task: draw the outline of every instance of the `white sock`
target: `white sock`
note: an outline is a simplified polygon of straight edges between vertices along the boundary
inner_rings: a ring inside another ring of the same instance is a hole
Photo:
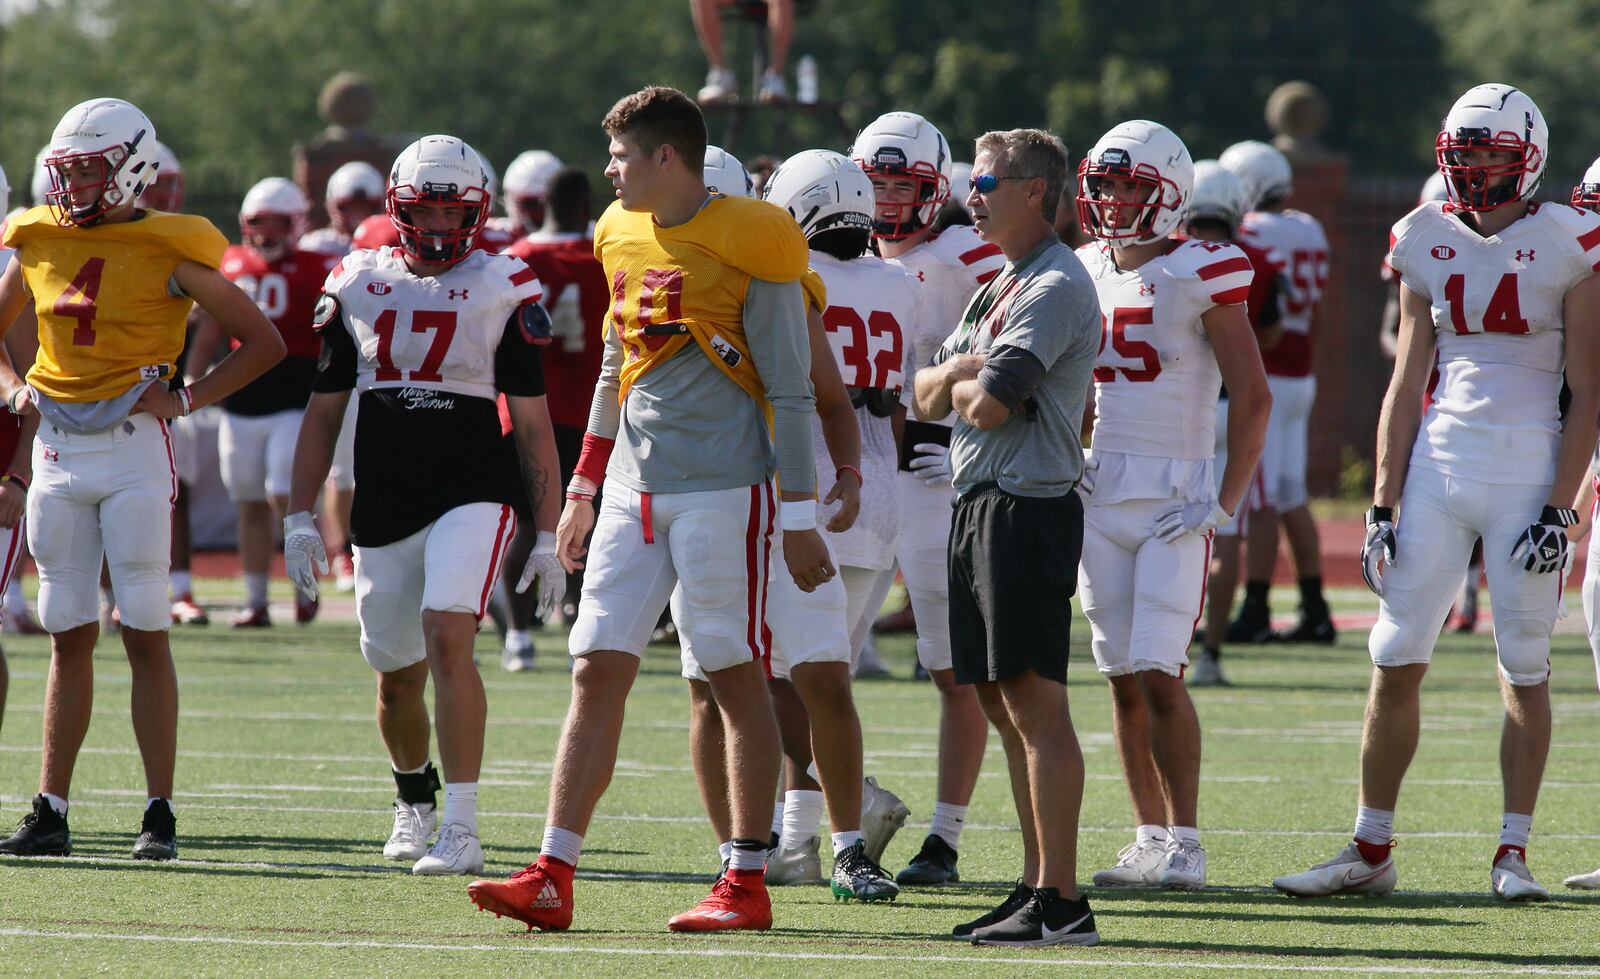
[[[40,793],[51,807],[58,815],[65,816],[68,809],[68,803],[65,798],[48,793]]]
[[[832,845],[835,856],[857,843],[862,841],[863,835],[859,830],[832,833]]]
[[[170,572],[170,593],[173,598],[192,595],[192,573],[187,570],[175,570]]]
[[[931,823],[930,833],[939,837],[954,850],[959,848],[959,841],[964,825],[964,818],[968,807],[944,802],[936,801]]]
[[[446,793],[442,823],[456,823],[462,825],[473,835],[477,835],[476,811],[478,782],[468,783],[445,783]]]
[[[733,871],[762,871],[766,864],[766,851],[764,846],[753,846],[748,844],[743,846],[730,842],[731,851],[729,865],[729,869]]]
[[[731,860],[732,856],[733,846],[731,841],[725,841],[719,845],[718,850],[721,863],[727,865]]]
[[[267,574],[246,573],[243,575],[247,596],[247,604],[250,609],[266,608],[268,604],[268,586],[269,578]]]
[[[1166,844],[1171,840],[1166,826],[1154,824],[1140,824],[1136,831],[1136,842],[1140,844],[1151,843]]]
[[[775,836],[781,836],[784,818],[785,806],[782,801],[777,801],[774,806],[771,829],[771,833]]]
[[[1362,842],[1386,846],[1393,838],[1394,812],[1359,806],[1353,837]]]
[[[539,854],[554,858],[575,867],[581,852],[583,837],[570,831],[551,826],[546,826]]]
[[[1500,837],[1500,845],[1519,847],[1525,851],[1529,841],[1531,831],[1532,815],[1507,812],[1503,814],[1503,822]]]
[[[1174,826],[1170,828],[1172,836],[1178,843],[1196,846],[1200,845],[1200,837],[1196,827]]]
[[[27,609],[24,589],[20,574],[14,574],[7,586],[4,597],[4,608],[6,612],[19,616],[26,614]]]
[[[525,651],[533,645],[530,630],[524,629],[508,629],[506,633],[504,644],[505,648],[518,652]]]
[[[786,792],[780,845],[785,849],[797,848],[819,834],[821,820],[824,807],[824,796],[820,791],[800,790],[790,790]]]

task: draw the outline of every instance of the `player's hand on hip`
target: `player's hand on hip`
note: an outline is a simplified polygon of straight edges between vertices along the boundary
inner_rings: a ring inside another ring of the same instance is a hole
[[[1088,496],[1093,494],[1099,464],[1099,460],[1092,455],[1086,453],[1078,486],[1080,496]]]
[[[595,514],[592,501],[568,498],[564,506],[556,533],[556,552],[560,565],[566,572],[570,573],[585,567],[581,559],[588,551],[584,544],[595,524]]]
[[[794,581],[802,591],[810,593],[833,578],[837,573],[825,544],[820,535],[815,529],[807,530],[783,531],[783,549],[786,565]]]
[[[841,469],[834,484],[823,501],[824,505],[831,505],[837,502],[841,504],[840,508],[827,523],[826,528],[831,533],[843,533],[853,526],[859,514],[861,497],[861,481],[852,469]]]
[[[23,516],[26,508],[26,494],[21,485],[11,480],[0,482],[0,529],[9,530],[16,527]]]
[[[948,447],[937,443],[918,443],[913,446],[915,454],[908,463],[908,467],[916,477],[927,485],[948,488],[952,485],[952,471],[950,467]]]
[[[1526,528],[1515,544],[1510,555],[1510,561],[1529,572],[1546,574],[1561,570],[1565,564],[1570,546],[1565,529],[1577,522],[1576,512],[1569,508],[1557,508],[1545,504],[1538,520]]]
[[[547,531],[539,531],[535,545],[524,567],[516,588],[519,594],[525,592],[537,578],[538,584],[536,614],[542,619],[547,619],[556,608],[564,595],[566,586],[566,572],[557,554],[557,534]]]
[[[329,567],[322,537],[309,512],[302,511],[286,516],[284,523],[284,555],[287,575],[302,595],[312,601],[319,597],[317,573],[328,574]]]
[[[7,401],[7,407],[15,416],[22,417],[33,413],[37,410],[35,393],[30,386],[23,384],[13,391]]]
[[[157,382],[149,385],[141,394],[130,411],[130,414],[145,413],[164,420],[170,420],[184,415],[184,406],[183,395],[168,389],[163,383]]]
[[[1366,533],[1362,551],[1362,575],[1369,589],[1379,597],[1383,597],[1383,565],[1393,568],[1397,565],[1397,545],[1396,526],[1392,508],[1374,506],[1366,513]]]
[[[1217,500],[1186,503],[1170,510],[1159,517],[1154,526],[1154,535],[1161,540],[1170,543],[1186,535],[1206,535],[1218,525],[1227,521],[1231,516]]]

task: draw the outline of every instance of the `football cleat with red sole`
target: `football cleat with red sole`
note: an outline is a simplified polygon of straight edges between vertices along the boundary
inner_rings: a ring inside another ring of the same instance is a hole
[[[705,932],[729,930],[769,930],[772,924],[771,900],[765,887],[762,870],[727,870],[715,883],[710,894],[695,907],[670,919],[667,926],[674,932]]]
[[[530,930],[565,931],[570,927],[573,915],[572,881],[573,869],[556,860],[543,857],[505,881],[477,880],[467,887],[468,896],[479,909],[524,922]]]

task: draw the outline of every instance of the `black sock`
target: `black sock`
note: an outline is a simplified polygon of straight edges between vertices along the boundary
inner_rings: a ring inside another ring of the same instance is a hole
[[[437,808],[437,792],[441,787],[437,771],[430,761],[421,772],[409,773],[394,772],[398,798],[409,805],[429,805]]]
[[[1299,584],[1302,615],[1308,619],[1319,620],[1328,617],[1328,608],[1322,592],[1322,579],[1319,575],[1299,578]]]
[[[1219,661],[1223,651],[1218,647],[1207,645],[1203,645],[1203,651],[1213,659]]]
[[[1251,613],[1265,613],[1268,608],[1268,596],[1270,588],[1270,581],[1246,581],[1245,596],[1240,612],[1241,616]]]

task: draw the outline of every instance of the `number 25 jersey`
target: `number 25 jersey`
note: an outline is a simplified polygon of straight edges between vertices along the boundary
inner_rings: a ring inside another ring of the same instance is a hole
[[[1564,367],[1563,301],[1567,292],[1600,264],[1600,216],[1562,204],[1531,204],[1526,214],[1496,235],[1484,238],[1443,202],[1425,202],[1393,227],[1388,263],[1399,273],[1403,285],[1429,301],[1437,346],[1438,386],[1411,455],[1411,464],[1487,483],[1538,484],[1552,481],[1560,434],[1559,399]]]

